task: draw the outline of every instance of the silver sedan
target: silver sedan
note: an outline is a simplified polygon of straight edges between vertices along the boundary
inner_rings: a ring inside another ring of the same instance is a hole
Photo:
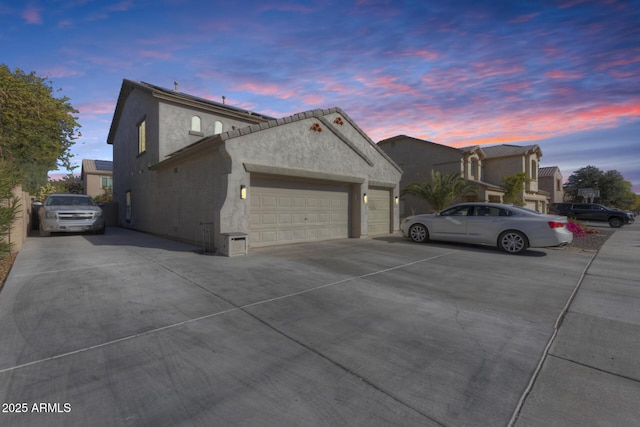
[[[509,253],[518,254],[529,248],[563,246],[571,243],[574,235],[567,228],[567,218],[562,216],[548,215],[518,206],[492,203],[461,203],[450,207],[434,214],[425,214],[406,217],[400,225],[404,237],[410,237],[413,241],[421,243],[430,240],[446,241],[496,246]]]

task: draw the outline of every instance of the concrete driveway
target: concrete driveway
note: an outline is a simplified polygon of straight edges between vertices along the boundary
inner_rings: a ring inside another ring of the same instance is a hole
[[[528,385],[554,331],[555,324],[593,255],[554,249],[536,249],[515,257],[490,248],[443,244],[415,244],[396,236],[366,239],[351,239],[253,250],[249,256],[229,258],[199,254],[190,246],[119,228],[110,228],[104,236],[60,235],[49,238],[29,237],[0,295],[0,425],[25,426],[143,425],[350,426],[507,425]]]

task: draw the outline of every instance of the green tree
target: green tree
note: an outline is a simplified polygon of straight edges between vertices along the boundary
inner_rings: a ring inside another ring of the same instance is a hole
[[[599,202],[608,206],[614,206],[623,209],[629,209],[633,206],[635,199],[635,195],[632,190],[632,184],[629,182],[624,180],[624,178],[620,172],[616,170],[612,170],[604,173],[600,181],[599,186],[601,192],[600,195]]]
[[[113,194],[111,186],[106,188],[104,188],[104,190],[102,194],[95,197],[94,198],[95,201],[98,202],[108,203],[113,201]]]
[[[505,192],[503,198],[504,203],[509,203],[513,204],[517,206],[524,206],[524,201],[522,195],[524,189],[524,185],[530,180],[523,171],[510,176],[503,176],[502,179],[505,188]]]
[[[39,187],[37,191],[35,193],[35,199],[39,201],[44,202],[44,201],[48,195],[59,192],[59,190],[53,183],[49,182],[44,185]]]
[[[581,189],[591,188],[599,191],[599,196],[594,199],[594,202],[623,209],[630,209],[634,202],[634,194],[630,183],[626,181],[620,172],[616,170],[611,170],[605,172],[594,166],[590,165],[577,170],[568,178],[564,188],[567,199],[580,202],[585,200],[580,194]]]
[[[12,71],[5,65],[0,65],[0,159],[15,165],[20,175],[26,191],[33,192],[41,185],[47,182],[47,172],[60,166],[68,170],[73,170],[71,163],[72,155],[70,151],[75,139],[79,136],[77,118],[73,115],[79,113],[71,105],[66,97],[57,98],[48,79],[36,76],[34,72],[28,74],[19,69]]]
[[[51,182],[58,188],[58,192],[65,193],[79,194],[83,194],[84,190],[82,179],[80,177],[70,174],[59,180],[53,181]]]
[[[463,178],[457,173],[451,173],[447,174],[431,170],[431,180],[422,177],[422,183],[412,183],[408,185],[401,191],[401,195],[412,195],[426,200],[435,211],[441,210],[450,205],[464,195],[470,193],[474,193],[478,190],[474,184]]]
[[[640,194],[634,194],[634,203],[631,208],[633,210],[637,212],[640,211]]]

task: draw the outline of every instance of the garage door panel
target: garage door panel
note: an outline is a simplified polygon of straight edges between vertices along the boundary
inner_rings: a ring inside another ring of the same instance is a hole
[[[251,204],[249,245],[254,247],[297,242],[343,238],[347,238],[349,234],[349,185],[340,185],[320,184],[313,182],[298,182],[267,179],[251,180]]]
[[[272,207],[276,207],[278,203],[278,201],[277,197],[273,196],[260,196],[259,199],[259,206],[263,207],[264,208]]]
[[[390,234],[391,224],[391,192],[387,189],[383,189],[369,188],[368,205],[368,234],[373,235]]]

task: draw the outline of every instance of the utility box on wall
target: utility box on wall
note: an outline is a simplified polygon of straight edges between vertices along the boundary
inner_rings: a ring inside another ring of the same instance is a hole
[[[248,236],[246,233],[236,232],[231,233],[223,233],[224,239],[224,244],[222,250],[221,249],[222,254],[230,257],[240,255],[247,255],[248,251]]]

